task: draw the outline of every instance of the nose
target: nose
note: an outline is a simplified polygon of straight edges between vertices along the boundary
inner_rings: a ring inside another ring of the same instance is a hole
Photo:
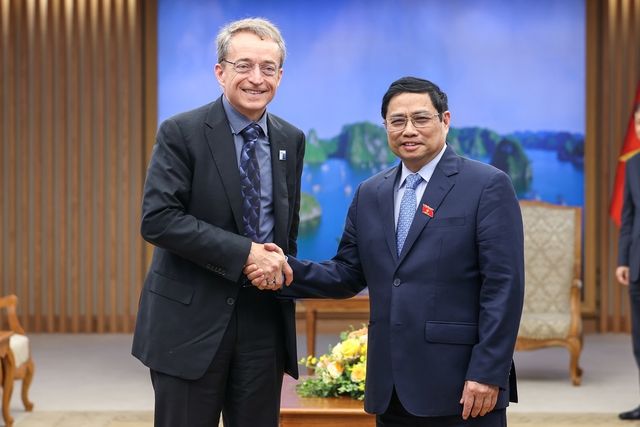
[[[408,134],[413,135],[417,133],[418,132],[412,121],[413,120],[407,120],[406,126],[405,127],[403,131],[404,134]]]
[[[264,77],[261,71],[259,66],[256,65],[252,70],[250,70],[248,78],[252,83],[257,84],[261,84],[264,79]]]

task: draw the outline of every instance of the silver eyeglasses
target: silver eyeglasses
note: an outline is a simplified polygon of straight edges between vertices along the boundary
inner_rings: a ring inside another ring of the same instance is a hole
[[[249,62],[232,62],[227,60],[223,60],[220,62],[225,62],[231,64],[236,72],[240,74],[246,74],[254,70],[256,64]],[[260,64],[259,68],[261,72],[264,76],[271,77],[275,75],[278,71],[279,67],[271,64]]]
[[[425,128],[430,126],[435,123],[435,117],[440,117],[440,113],[421,113],[410,116],[410,120],[415,128]],[[409,118],[403,117],[393,117],[383,122],[389,132],[397,132],[401,131],[405,129]]]

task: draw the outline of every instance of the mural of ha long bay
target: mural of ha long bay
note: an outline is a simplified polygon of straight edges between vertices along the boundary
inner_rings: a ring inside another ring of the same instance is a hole
[[[319,139],[314,129],[308,132],[304,169],[302,181],[301,221],[299,239],[299,258],[319,261],[330,259],[335,253],[343,230],[346,214],[357,186],[367,178],[398,163],[398,160],[388,147],[385,128],[368,122],[360,122],[343,126],[339,135],[329,139]],[[540,131],[536,132],[518,132],[502,135],[485,128],[475,127],[456,128],[451,127],[446,141],[461,155],[494,165],[509,175],[520,199],[539,200],[558,204],[583,206],[584,201],[584,136],[577,133]]]

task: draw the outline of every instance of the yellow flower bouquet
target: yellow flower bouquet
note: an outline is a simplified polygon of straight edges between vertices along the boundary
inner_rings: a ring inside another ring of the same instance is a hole
[[[366,374],[366,361],[368,330],[366,326],[361,329],[342,332],[340,336],[342,341],[330,349],[330,353],[317,358],[310,354],[306,359],[301,359],[300,363],[315,370],[315,375],[304,380],[296,386],[297,393],[304,397],[323,397],[348,395],[353,398],[360,400],[364,400],[364,394]]]

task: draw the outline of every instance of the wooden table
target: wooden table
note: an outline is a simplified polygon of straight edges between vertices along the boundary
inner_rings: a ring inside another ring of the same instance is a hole
[[[296,381],[286,374],[283,382],[280,418],[280,427],[375,427],[375,416],[364,412],[364,402],[348,397],[336,398],[304,398],[299,396],[294,389]]]
[[[14,364],[12,360],[12,353],[10,352],[9,341],[10,337],[14,334],[12,331],[0,331],[0,357],[2,369],[0,371],[1,375],[0,380],[3,388],[2,405],[2,412],[6,427],[11,427],[13,424],[13,419],[10,415],[10,404],[14,381]]]
[[[307,355],[315,355],[317,324],[317,312],[322,311],[343,312],[347,311],[362,312],[369,312],[369,295],[358,295],[348,299],[337,300],[331,299],[303,299],[301,301],[305,309],[306,323]],[[313,369],[309,367],[309,374],[313,374]]]

